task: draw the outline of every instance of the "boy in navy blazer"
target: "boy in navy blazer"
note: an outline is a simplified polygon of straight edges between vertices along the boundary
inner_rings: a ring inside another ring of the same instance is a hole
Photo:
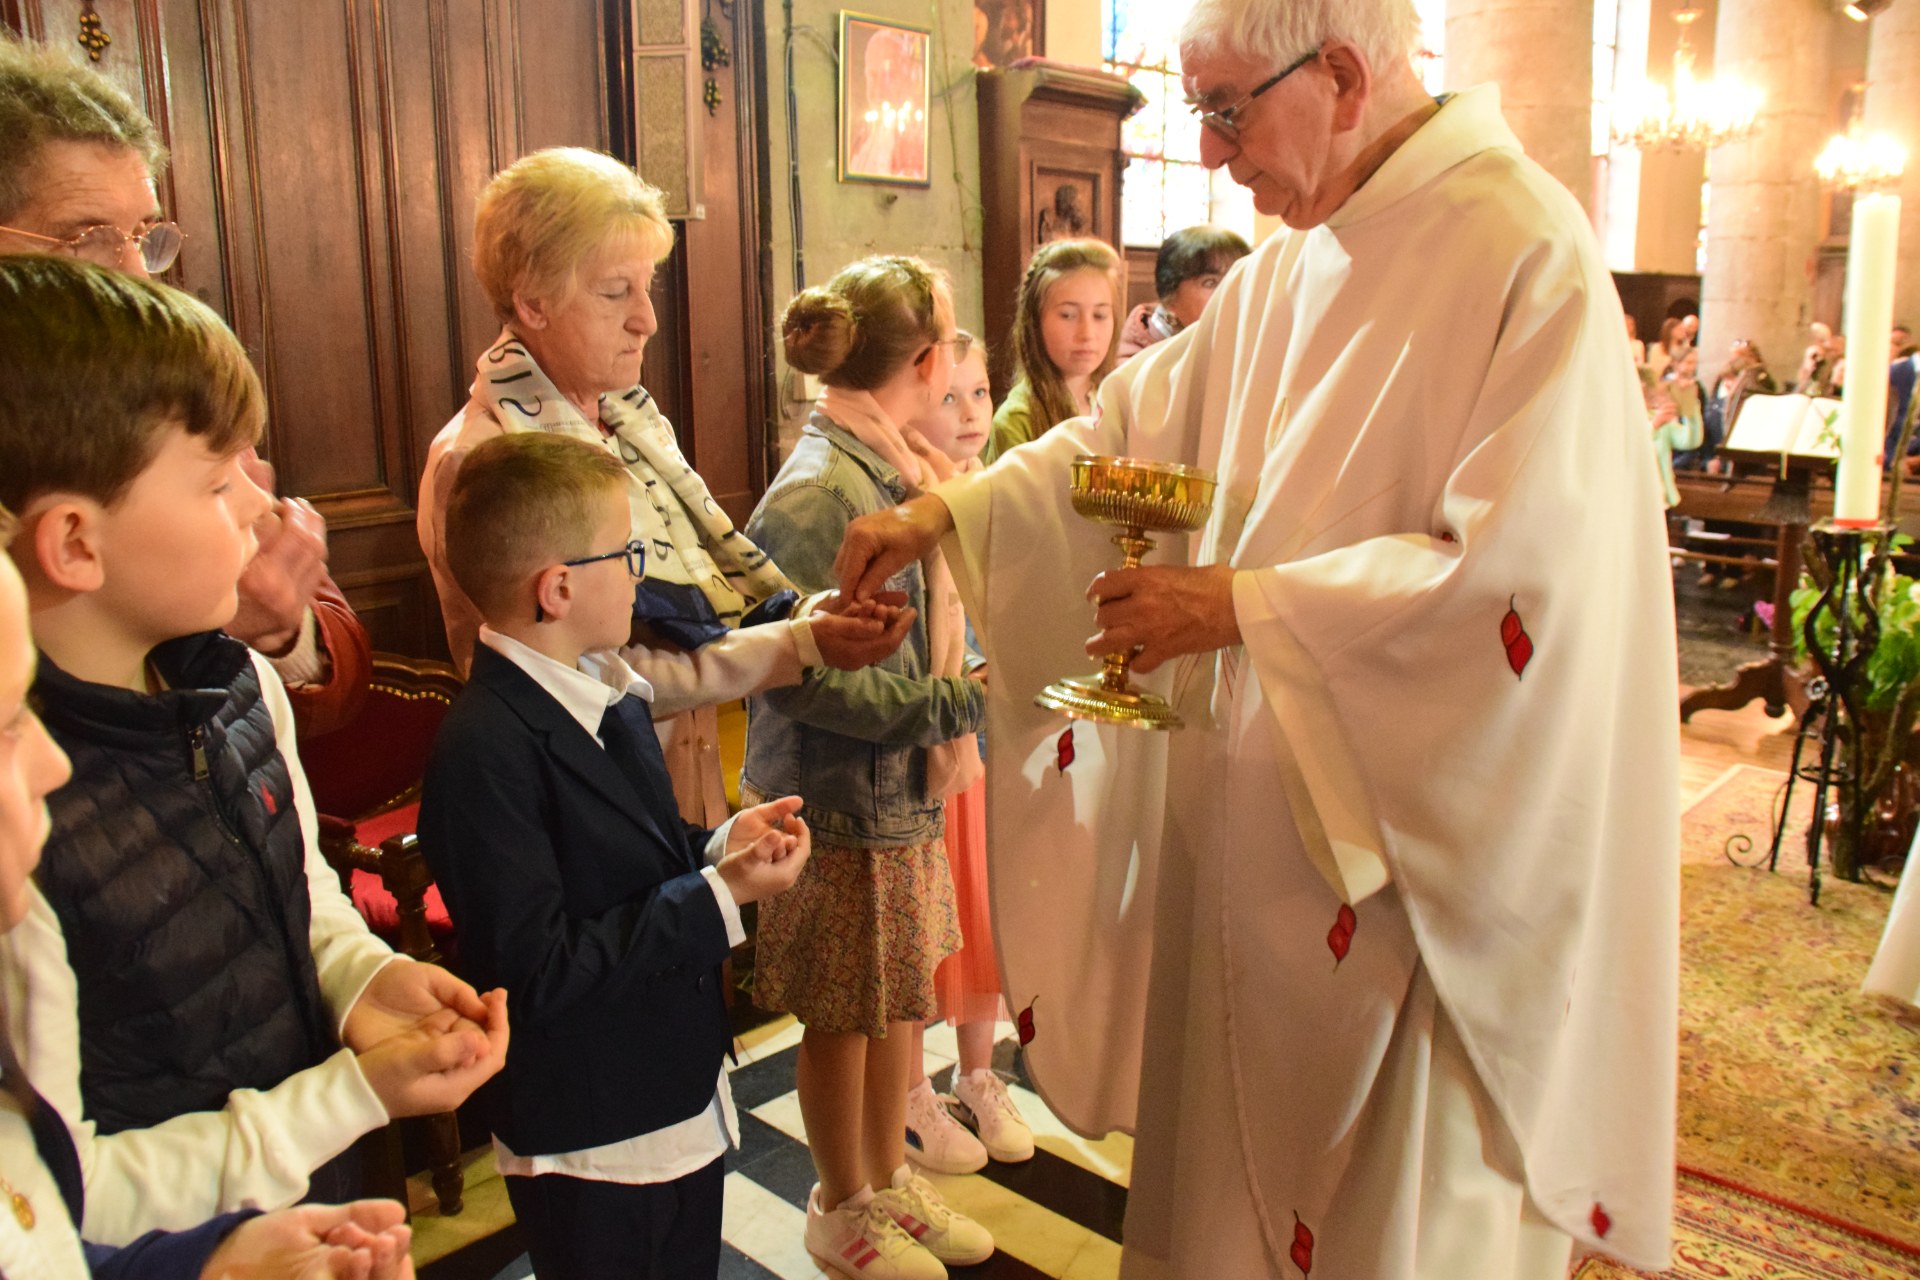
[[[652,689],[613,652],[629,638],[634,579],[644,573],[644,545],[631,539],[623,469],[613,456],[582,441],[536,432],[506,435],[480,444],[464,463],[450,498],[445,533],[451,572],[485,617],[469,680],[438,735],[425,780],[418,832],[458,933],[463,967],[481,985],[506,987],[518,1030],[503,1070],[482,1095],[509,1195],[541,1280],[617,1277],[714,1277],[719,1263],[723,1155],[739,1131],[722,1063],[731,1043],[719,966],[744,936],[737,906],[787,889],[811,851],[797,796],[749,809],[712,832],[681,820],[647,705]]]

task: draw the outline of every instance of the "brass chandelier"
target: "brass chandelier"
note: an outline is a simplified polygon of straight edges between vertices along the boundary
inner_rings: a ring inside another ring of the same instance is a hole
[[[1622,94],[1614,114],[1613,135],[1616,144],[1642,150],[1708,150],[1750,134],[1755,127],[1763,97],[1759,90],[1729,79],[1698,80],[1694,73],[1694,56],[1688,41],[1688,29],[1702,15],[1699,9],[1683,8],[1672,14],[1679,30],[1670,88],[1648,80]]]

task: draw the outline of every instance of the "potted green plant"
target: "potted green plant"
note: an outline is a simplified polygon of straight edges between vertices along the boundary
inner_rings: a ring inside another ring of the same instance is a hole
[[[1851,696],[1856,719],[1847,738],[1850,765],[1858,772],[1857,794],[1844,787],[1828,815],[1833,874],[1858,881],[1862,866],[1888,863],[1904,856],[1913,836],[1920,802],[1920,751],[1916,751],[1915,725],[1920,716],[1920,581],[1899,571],[1890,557],[1872,594],[1879,634]],[[1806,658],[1805,620],[1825,586],[1806,574],[1792,596],[1794,631],[1801,658]],[[1830,653],[1838,621],[1825,611],[1816,623],[1816,641]],[[1857,848],[1851,823],[1839,820],[1856,796],[1865,818]],[[1855,629],[1863,622],[1864,606],[1856,600]],[[1914,539],[1896,534],[1895,550],[1911,544]]]

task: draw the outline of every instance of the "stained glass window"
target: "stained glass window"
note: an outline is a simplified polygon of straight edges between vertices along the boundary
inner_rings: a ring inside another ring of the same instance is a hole
[[[1424,87],[1429,94],[1437,95],[1444,91],[1444,59],[1446,0],[1414,0],[1421,27],[1421,46],[1416,63]]]
[[[1199,124],[1183,102],[1177,38],[1187,7],[1164,0],[1105,0],[1105,63],[1107,70],[1126,77],[1144,95],[1145,105],[1123,125],[1122,146],[1126,159],[1122,188],[1122,239],[1126,245],[1154,247],[1173,231],[1200,223],[1215,223],[1253,239],[1253,210],[1249,194],[1235,184],[1224,170],[1211,173],[1200,164]]]

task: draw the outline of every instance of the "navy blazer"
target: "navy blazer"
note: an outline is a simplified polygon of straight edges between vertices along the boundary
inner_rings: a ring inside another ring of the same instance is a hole
[[[699,869],[709,832],[681,820],[646,704],[630,696],[620,706],[635,749],[624,765],[519,666],[482,644],[476,646],[470,678],[439,731],[425,777],[418,833],[459,938],[462,974],[482,990],[505,987],[513,1032],[504,1070],[481,1090],[492,1131],[518,1155],[532,1156],[584,1150],[658,1130],[696,1115],[709,1106],[731,1037],[719,970],[730,949],[721,910]]]

